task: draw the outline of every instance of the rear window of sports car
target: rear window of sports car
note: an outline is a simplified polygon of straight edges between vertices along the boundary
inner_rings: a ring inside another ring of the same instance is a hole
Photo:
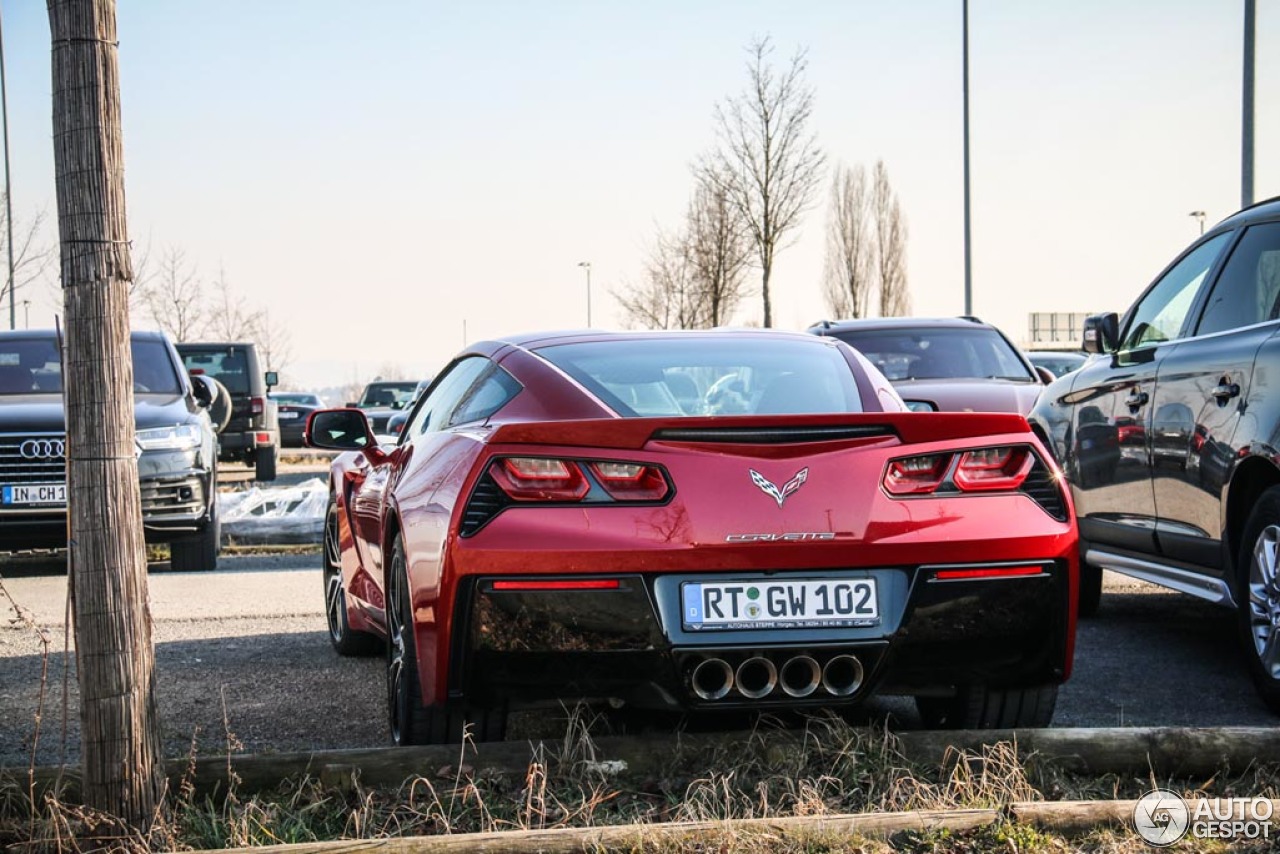
[[[814,346],[808,342],[761,338],[648,338],[555,345],[541,348],[536,352],[577,381],[622,417],[702,416],[706,415],[851,413],[863,411],[853,371],[841,352],[831,346]]]

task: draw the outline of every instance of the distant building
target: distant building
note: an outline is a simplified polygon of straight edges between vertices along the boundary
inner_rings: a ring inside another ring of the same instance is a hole
[[[1033,350],[1077,350],[1081,348],[1083,326],[1085,319],[1092,313],[1086,312],[1033,312],[1028,314],[1028,335],[1021,345],[1024,349]]]

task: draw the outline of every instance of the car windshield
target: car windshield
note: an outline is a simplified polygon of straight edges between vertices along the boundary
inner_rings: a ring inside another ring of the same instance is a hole
[[[380,382],[370,383],[365,389],[362,396],[357,405],[361,409],[379,408],[404,409],[413,399],[417,382]]]
[[[204,375],[214,378],[224,385],[231,394],[250,394],[250,380],[248,362],[243,348],[236,347],[218,350],[196,351],[185,350],[182,355],[187,370],[194,375]]]
[[[1032,353],[1028,356],[1034,365],[1045,368],[1058,377],[1077,369],[1085,363],[1086,357],[1081,355],[1066,353],[1048,355]]]
[[[316,395],[296,393],[274,393],[269,396],[278,403],[293,405],[316,406],[321,405]]]
[[[1032,382],[1037,381],[1008,342],[993,329],[976,326],[972,328],[936,328],[837,330],[828,333],[854,346],[891,381],[963,378],[990,378]]]
[[[7,338],[0,342],[0,395],[39,394],[61,394],[63,387],[57,341],[53,337],[32,337]],[[174,395],[181,393],[182,387],[164,342],[158,339],[131,339],[135,392]]]
[[[837,348],[801,341],[756,337],[727,336],[680,339],[657,337],[556,345],[541,348],[536,352],[583,385],[618,415],[629,417],[765,414],[843,413],[863,411],[852,367]]]

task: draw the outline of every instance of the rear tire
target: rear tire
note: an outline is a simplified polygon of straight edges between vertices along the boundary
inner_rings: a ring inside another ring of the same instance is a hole
[[[1272,487],[1264,492],[1255,504],[1244,530],[1237,562],[1239,602],[1238,628],[1249,671],[1260,697],[1274,713],[1280,714],[1280,629],[1276,628],[1280,620],[1280,487]]]
[[[277,449],[273,446],[258,449],[255,454],[255,481],[274,481],[277,477]]]
[[[398,539],[393,547],[387,581],[387,679],[389,722],[393,742],[398,746],[459,743],[466,737],[475,741],[496,741],[505,738],[506,706],[490,708],[464,708],[423,705],[410,596],[403,546]]]
[[[924,726],[931,729],[998,729],[1047,727],[1052,719],[1059,687],[1055,684],[1026,688],[993,689],[978,685],[962,686],[954,697],[916,697],[916,703]]]
[[[220,550],[220,524],[216,495],[210,509],[210,517],[203,531],[198,535],[190,539],[175,541],[170,544],[170,566],[173,571],[186,572],[207,570],[212,571],[217,569],[217,560]]]
[[[381,651],[382,641],[374,635],[351,629],[348,620],[341,564],[340,532],[337,504],[331,500],[326,513],[323,543],[325,606],[331,644],[338,654],[344,656],[369,656]]]

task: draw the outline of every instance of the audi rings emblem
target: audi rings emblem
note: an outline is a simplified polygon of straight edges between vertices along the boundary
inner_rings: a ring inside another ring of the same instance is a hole
[[[65,453],[65,440],[55,438],[53,439],[29,439],[22,442],[19,449],[21,456],[25,459],[33,460],[52,459],[61,459]]]

